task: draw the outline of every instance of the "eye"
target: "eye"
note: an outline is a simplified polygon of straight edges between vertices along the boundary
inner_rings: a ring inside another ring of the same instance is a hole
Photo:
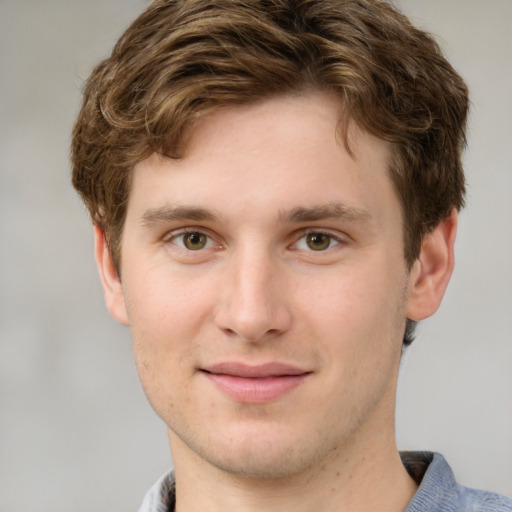
[[[179,234],[172,238],[172,242],[180,248],[192,251],[197,251],[208,248],[212,247],[214,244],[210,237],[201,232],[197,231],[192,231]]]
[[[299,239],[295,245],[295,248],[301,250],[324,251],[339,244],[340,242],[330,235],[322,232],[310,232]]]

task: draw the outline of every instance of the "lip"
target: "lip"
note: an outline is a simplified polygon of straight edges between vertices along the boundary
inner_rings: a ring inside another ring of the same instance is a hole
[[[226,362],[199,369],[221,392],[241,403],[260,404],[274,401],[290,392],[301,384],[312,372],[292,365],[275,362],[261,365],[249,365],[242,363]]]

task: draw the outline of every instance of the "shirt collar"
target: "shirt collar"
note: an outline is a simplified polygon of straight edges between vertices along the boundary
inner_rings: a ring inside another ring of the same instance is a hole
[[[443,456],[437,453],[425,452],[401,452],[402,462],[413,479],[419,484],[419,488],[404,512],[423,512],[427,510],[434,512],[441,512],[443,504],[453,494],[457,484],[450,468]],[[173,512],[175,505],[175,486],[174,473],[170,471],[162,476],[147,493],[138,512]]]
[[[163,475],[149,490],[146,494],[139,510],[139,512],[170,512],[174,511],[175,505],[175,483],[173,470]]]

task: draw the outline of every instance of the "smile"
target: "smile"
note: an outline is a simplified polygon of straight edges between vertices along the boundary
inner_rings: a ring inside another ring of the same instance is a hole
[[[276,400],[299,386],[312,372],[284,364],[274,363],[258,366],[252,366],[236,363],[224,363],[200,370],[220,391],[239,402],[251,404],[262,404]]]

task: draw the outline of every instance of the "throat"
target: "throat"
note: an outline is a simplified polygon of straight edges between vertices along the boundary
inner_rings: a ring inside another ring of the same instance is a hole
[[[239,474],[233,474],[210,465],[199,471],[190,463],[182,464],[174,455],[176,476],[176,512],[197,512],[206,510],[213,512],[259,512],[263,510],[270,512],[336,512],[342,510],[346,512],[373,512],[377,510],[403,512],[417,489],[417,485],[404,468],[397,450],[392,458],[382,459],[376,456],[365,455],[357,461],[335,457],[333,461],[325,461],[309,470],[290,476],[278,478],[257,478]]]

